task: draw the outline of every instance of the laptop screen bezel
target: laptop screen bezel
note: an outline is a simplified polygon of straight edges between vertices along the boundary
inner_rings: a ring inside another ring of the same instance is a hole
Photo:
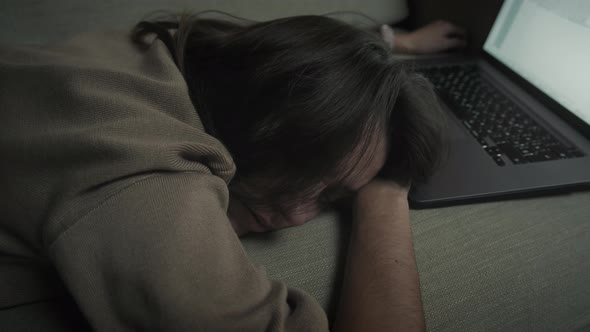
[[[571,126],[587,138],[590,139],[590,124],[588,124],[572,112],[538,88],[486,51],[481,47],[481,56],[489,63],[505,75],[528,93],[545,105],[552,111]]]

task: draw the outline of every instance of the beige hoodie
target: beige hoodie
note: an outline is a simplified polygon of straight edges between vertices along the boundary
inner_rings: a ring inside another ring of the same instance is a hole
[[[271,280],[248,259],[227,218],[228,193],[227,186],[236,169],[228,152],[220,142],[206,133],[190,100],[185,82],[164,44],[157,39],[148,50],[141,51],[134,46],[125,32],[85,33],[63,43],[47,47],[0,47],[0,247],[0,308],[62,295],[59,287],[63,283],[93,328],[101,331],[154,330],[177,331],[320,331],[328,329],[326,316],[320,306],[307,294]]]

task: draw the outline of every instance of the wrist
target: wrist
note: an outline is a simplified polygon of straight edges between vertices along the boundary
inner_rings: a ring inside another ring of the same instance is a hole
[[[414,53],[415,46],[413,42],[412,34],[410,33],[396,33],[394,41],[394,47],[393,45],[394,50],[395,50],[401,53]]]
[[[407,196],[408,194],[408,189],[399,185],[392,181],[379,181],[381,182],[372,183],[361,189],[357,194],[355,204],[357,209],[369,212],[368,214],[378,213],[382,211],[409,209]]]
[[[388,227],[394,224],[404,224],[409,222],[409,204],[407,198],[402,195],[381,195],[378,197],[359,197],[356,202],[354,209],[354,219],[357,226],[363,227],[373,225],[381,225],[375,227]]]
[[[370,199],[378,199],[383,197],[393,199],[399,199],[403,201],[407,201],[407,197],[409,189],[409,187],[401,185],[395,181],[378,178],[380,179],[375,179],[360,189],[357,197],[361,198],[366,197]]]

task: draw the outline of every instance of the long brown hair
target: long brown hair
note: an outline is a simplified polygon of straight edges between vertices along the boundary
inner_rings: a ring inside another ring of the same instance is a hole
[[[382,173],[403,182],[421,182],[433,171],[442,152],[443,120],[431,86],[426,80],[395,59],[387,45],[373,29],[361,29],[333,18],[312,15],[289,17],[263,22],[198,18],[193,15],[182,15],[176,19],[138,22],[133,33],[134,42],[145,47],[144,36],[154,34],[167,45],[179,69],[186,79],[192,100],[208,132],[218,138],[233,156],[237,169],[233,187],[245,184],[254,192],[265,193],[257,201],[273,204],[283,201],[285,197],[304,197],[328,174],[347,171],[344,165],[354,147],[361,145],[367,147],[376,134],[385,132],[390,140],[388,162]],[[358,165],[369,161],[364,159],[355,161]],[[261,182],[262,177],[273,180]]]

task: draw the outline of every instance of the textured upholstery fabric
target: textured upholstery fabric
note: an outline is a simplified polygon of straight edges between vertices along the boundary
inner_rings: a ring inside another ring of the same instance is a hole
[[[161,10],[176,12],[187,9],[196,12],[213,9],[222,11],[253,20],[266,20],[286,16],[312,14],[323,14],[336,11],[357,11],[369,16],[382,23],[398,22],[409,14],[405,0],[246,0],[196,0],[192,1],[182,0],[128,0],[124,1],[110,0],[93,1],[89,0],[57,0],[47,1],[25,0],[1,0],[0,5],[0,42],[22,42],[38,44],[58,41],[77,32],[90,30],[126,28],[132,26],[151,12]],[[355,21],[358,17],[343,15],[338,18]]]
[[[586,331],[590,326],[590,192],[423,210],[411,210],[411,221],[426,322],[429,331]],[[265,266],[270,276],[284,280],[291,286],[302,288],[314,296],[331,315],[337,302],[349,230],[348,221],[333,213],[325,213],[306,225],[242,240],[250,256]]]

